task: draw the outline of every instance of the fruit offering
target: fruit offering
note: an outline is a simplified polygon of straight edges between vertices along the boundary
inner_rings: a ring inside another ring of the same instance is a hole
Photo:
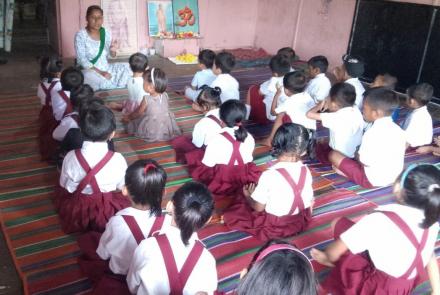
[[[197,56],[194,55],[189,53],[185,53],[187,54],[183,54],[176,56],[176,60],[181,61],[179,62],[189,63],[193,63],[197,61]]]

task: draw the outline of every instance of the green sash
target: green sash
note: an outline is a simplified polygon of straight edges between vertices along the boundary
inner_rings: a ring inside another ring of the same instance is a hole
[[[105,46],[105,30],[102,26],[100,29],[100,44],[99,51],[96,57],[89,61],[94,65],[97,61],[98,61],[102,54]]]

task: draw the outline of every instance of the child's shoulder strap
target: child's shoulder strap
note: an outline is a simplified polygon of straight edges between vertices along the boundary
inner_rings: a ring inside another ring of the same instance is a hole
[[[299,211],[303,211],[305,206],[302,198],[302,194],[305,184],[305,182],[307,174],[307,170],[304,164],[301,168],[300,176],[297,184],[285,168],[279,168],[275,170],[280,173],[287,182],[292,189],[294,196],[293,202],[291,208],[288,215],[292,215],[298,207]]]
[[[206,117],[212,120],[216,123],[221,127],[222,127],[222,123],[220,119],[213,115],[209,115]]]

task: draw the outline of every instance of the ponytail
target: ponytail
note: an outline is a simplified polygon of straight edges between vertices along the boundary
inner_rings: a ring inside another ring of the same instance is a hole
[[[402,190],[402,195],[404,200],[407,205],[423,210],[425,218],[421,225],[422,228],[427,228],[439,221],[440,215],[440,170],[431,164],[416,164],[408,167],[405,172],[403,172],[400,178],[400,186]]]
[[[211,194],[205,185],[197,182],[190,182],[185,184],[175,192],[172,200],[174,207],[174,215],[173,217],[179,229],[180,229],[182,242],[187,246],[192,235],[192,234],[204,226],[211,216],[214,208],[214,203]]]
[[[223,103],[220,108],[220,117],[227,127],[231,128],[238,127],[234,134],[237,140],[241,142],[244,142],[248,135],[247,131],[242,124],[246,117],[247,110],[245,104],[238,100],[231,99]]]

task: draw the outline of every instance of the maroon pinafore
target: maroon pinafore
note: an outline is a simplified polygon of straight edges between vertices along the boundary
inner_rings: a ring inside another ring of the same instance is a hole
[[[176,162],[183,163],[188,163],[189,167],[196,165],[194,163],[200,164],[203,158],[205,150],[205,146],[199,148],[194,145],[189,137],[183,135],[179,136],[172,140],[171,145],[175,151],[176,155]],[[216,123],[222,128],[222,123],[220,119],[213,115],[209,115],[205,117],[212,120]]]
[[[101,232],[103,232],[108,221],[116,212],[127,207],[132,203],[120,192],[101,192],[97,183],[95,176],[110,160],[115,153],[109,150],[102,160],[92,169],[83,156],[80,150],[75,150],[75,154],[79,163],[87,174],[78,186],[75,192],[69,193],[65,188],[59,188],[55,202],[61,221],[62,228],[66,233],[77,232],[83,232],[91,230]],[[87,185],[91,185],[93,193],[89,195],[81,193]]]
[[[196,240],[194,245],[182,267],[180,271],[178,271],[174,255],[169,240],[165,234],[155,236],[159,247],[162,254],[167,272],[168,279],[170,287],[170,295],[182,295],[185,286],[190,276],[203,252],[204,248],[203,244],[200,241]]]
[[[392,294],[403,295],[410,294],[413,289],[416,285],[418,278],[425,275],[425,271],[421,254],[426,244],[428,238],[429,230],[425,228],[420,243],[410,228],[402,218],[398,214],[388,211],[377,211],[377,213],[384,214],[404,233],[416,250],[416,254],[411,265],[402,276],[397,278],[389,275],[382,271],[376,269],[373,263],[365,253],[359,254],[352,254],[349,250],[339,259],[327,278],[322,285],[325,290],[336,295],[342,294],[353,295],[367,295],[374,294],[379,295]],[[347,219],[342,219],[337,223],[335,228],[338,228],[338,223],[345,224],[345,226],[339,227],[339,230],[335,230],[335,238],[338,238],[340,234],[349,228],[354,223],[345,221]],[[411,279],[409,277],[414,270],[418,271],[416,277]]]
[[[94,282],[93,294],[102,294],[106,295],[111,294],[130,294],[126,281],[126,275],[113,274],[109,267],[109,260],[102,260],[96,252],[102,234],[97,232],[88,232],[80,237],[78,240],[79,249],[80,247],[82,254],[79,258],[78,262],[83,273]],[[139,245],[144,239],[149,238],[158,233],[162,228],[165,219],[164,215],[156,217],[147,237],[144,236],[140,227],[135,218],[130,215],[121,215],[137,243]]]
[[[235,195],[241,192],[244,185],[251,183],[257,183],[261,174],[261,170],[252,162],[245,164],[239,150],[241,143],[228,133],[224,132],[220,134],[225,137],[233,146],[233,150],[228,164],[218,164],[213,167],[209,167],[201,163],[191,172],[191,176],[195,180],[205,183],[213,194],[226,196]],[[238,165],[235,165],[236,161]]]
[[[264,96],[259,93],[260,86],[258,85],[251,85],[248,91],[250,98],[250,103],[251,109],[249,119],[259,124],[267,124],[271,122],[271,121],[267,119],[266,112],[266,106],[263,101],[264,100]]]
[[[52,138],[52,134],[58,123],[53,115],[53,111],[51,103],[51,91],[56,85],[59,81],[52,81],[47,89],[43,82],[40,83],[40,87],[41,87],[46,96],[44,105],[40,111],[39,118],[39,125],[38,142],[40,154],[42,160],[49,160],[54,153],[56,149],[56,141]],[[54,150],[53,146],[55,146],[55,150]]]
[[[237,198],[235,202],[224,214],[224,222],[229,228],[242,231],[247,232],[255,236],[259,239],[265,241],[271,239],[282,238],[292,236],[302,231],[306,228],[311,217],[311,212],[310,208],[304,208],[304,203],[302,198],[302,194],[307,176],[307,168],[302,165],[298,184],[294,181],[285,168],[276,169],[288,183],[291,188],[294,198],[288,214],[283,216],[276,216],[265,211],[257,212],[250,207],[245,198]],[[292,214],[298,209],[298,214]]]

